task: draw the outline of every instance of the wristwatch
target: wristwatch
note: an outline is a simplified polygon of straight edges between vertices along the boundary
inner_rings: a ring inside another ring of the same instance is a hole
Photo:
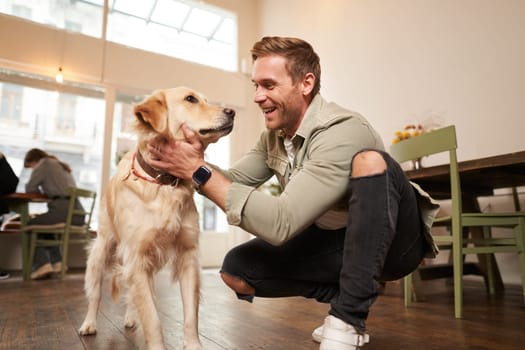
[[[199,191],[201,186],[202,186],[208,181],[211,176],[212,172],[212,170],[205,166],[201,166],[192,174],[192,179],[195,184],[197,188],[197,191]]]

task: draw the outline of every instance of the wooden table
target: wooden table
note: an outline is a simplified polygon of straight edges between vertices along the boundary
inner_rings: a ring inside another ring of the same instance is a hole
[[[462,192],[475,197],[492,195],[495,189],[502,188],[509,188],[525,186],[525,151],[516,152],[483,158],[459,162],[458,167],[460,175]],[[440,199],[450,198],[450,191],[448,183],[449,179],[449,165],[441,165],[439,166],[425,167],[415,170],[405,171],[409,179],[419,184],[435,198]]]
[[[504,188],[513,188],[514,203],[517,210],[520,210],[519,199],[515,187],[525,186],[525,151],[505,154],[459,162],[458,167],[460,175],[464,211],[481,211],[477,199],[481,196],[493,196],[495,189]],[[439,165],[441,166],[424,167],[414,170],[406,171],[408,178],[419,185],[436,199],[450,199],[449,174],[449,165]],[[494,274],[497,289],[502,290],[503,285],[495,259],[493,262],[495,267]],[[479,259],[482,272],[487,273],[484,264],[484,259]],[[471,231],[477,229],[471,227]]]
[[[37,193],[13,193],[11,194],[0,197],[8,201],[9,209],[20,214],[20,219],[21,227],[20,231],[21,235],[22,256],[23,276],[26,281],[30,278],[31,270],[31,263],[29,260],[29,244],[27,234],[24,233],[24,228],[29,220],[30,216],[29,209],[29,204],[33,202],[47,202],[49,199],[46,195]]]

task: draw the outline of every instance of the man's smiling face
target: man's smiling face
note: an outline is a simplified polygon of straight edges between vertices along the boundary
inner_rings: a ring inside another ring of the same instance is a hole
[[[308,105],[303,96],[301,80],[294,84],[290,75],[286,68],[287,59],[285,57],[276,55],[270,55],[257,58],[254,63],[252,77],[255,88],[254,100],[260,107],[264,114],[266,127],[273,130],[283,129],[288,136],[292,136],[299,126]]]

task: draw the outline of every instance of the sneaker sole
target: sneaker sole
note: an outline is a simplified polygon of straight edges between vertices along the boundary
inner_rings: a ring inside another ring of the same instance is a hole
[[[314,342],[321,343],[321,342],[323,338],[322,334],[323,330],[323,326],[321,326],[317,328],[312,332],[312,338]]]
[[[314,342],[321,343],[323,339],[322,331],[323,333],[322,326],[318,328],[312,333],[312,338]],[[369,343],[369,334],[366,333],[362,335],[362,340],[360,346]],[[316,331],[319,329],[320,329],[320,331]]]
[[[343,333],[339,330],[333,329],[326,329],[324,331],[321,345],[320,350],[329,349],[333,349],[335,350],[339,348],[344,349],[349,349],[346,347],[351,346],[357,348],[365,344],[369,343],[369,335],[365,333],[366,334],[340,334]]]

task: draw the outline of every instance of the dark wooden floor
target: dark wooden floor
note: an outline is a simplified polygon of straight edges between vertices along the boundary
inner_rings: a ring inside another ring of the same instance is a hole
[[[402,293],[399,283],[388,284],[385,294],[379,297],[372,309],[368,322],[371,341],[364,349],[517,349],[525,349],[525,309],[522,303],[521,286],[507,286],[504,293],[491,297],[486,294],[481,281],[467,281],[465,291],[465,318],[461,320],[453,319],[452,288],[444,280],[426,281],[426,301],[417,303],[407,309],[403,306]],[[133,331],[125,330],[123,326],[124,309],[121,303],[110,301],[108,283],[104,287],[104,296],[98,318],[98,332],[96,336],[79,337],[76,332],[83,319],[87,305],[83,292],[83,273],[69,273],[64,281],[54,280],[24,282],[17,276],[0,282],[0,349],[11,350],[27,349],[52,350],[98,349],[119,350],[143,348],[143,340],[140,329]],[[321,323],[329,307],[304,298],[258,299],[252,304],[237,300],[231,291],[223,285],[216,271],[206,271],[203,275],[203,287],[199,330],[204,349],[269,349],[273,350],[318,349],[318,345],[310,339],[311,331]],[[158,279],[158,302],[161,306],[159,312],[168,349],[182,349],[181,313],[178,286],[168,284],[168,272],[162,272]]]

